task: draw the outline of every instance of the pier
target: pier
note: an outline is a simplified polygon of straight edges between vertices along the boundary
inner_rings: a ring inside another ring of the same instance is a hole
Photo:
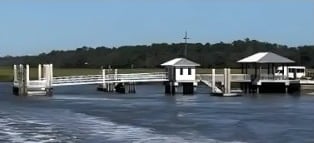
[[[165,93],[168,95],[175,95],[176,93],[193,94],[200,82],[207,85],[213,95],[228,96],[233,96],[245,93],[283,92],[284,93],[300,91],[303,85],[310,86],[314,86],[314,80],[292,79],[283,73],[282,75],[275,75],[275,66],[281,65],[283,66],[293,63],[293,61],[281,56],[268,52],[260,52],[238,61],[241,65],[241,73],[237,74],[232,73],[232,69],[228,68],[224,68],[223,73],[217,73],[215,69],[211,69],[208,74],[196,74],[196,68],[199,64],[184,58],[175,58],[160,65],[165,67],[165,72],[137,73],[120,74],[117,69],[101,69],[100,74],[94,75],[59,76],[54,76],[53,71],[53,64],[48,64],[38,65],[38,79],[34,80],[30,80],[29,75],[29,65],[14,65],[13,68],[14,75],[13,88],[13,93],[16,95],[52,95],[54,87],[62,86],[83,85],[88,85],[92,84],[97,85],[97,90],[108,92],[131,93],[135,93],[136,91],[135,84],[140,83],[159,82],[164,83],[165,89]],[[234,84],[241,85],[235,89],[231,86]],[[177,88],[181,86],[183,88]]]
[[[29,65],[14,65],[14,72],[13,93],[16,95],[34,95],[38,94],[43,95],[51,95],[53,87],[63,86],[84,85],[88,85],[93,84],[98,85],[98,89],[104,91],[112,92],[116,90],[117,85],[121,86],[127,86],[129,92],[135,92],[135,87],[134,83],[145,82],[163,82],[168,81],[167,77],[167,73],[163,72],[143,73],[118,74],[116,69],[114,74],[106,74],[107,69],[101,69],[102,74],[96,75],[87,75],[69,76],[65,76],[53,77],[53,65],[51,64],[38,65],[38,80],[29,80]]]

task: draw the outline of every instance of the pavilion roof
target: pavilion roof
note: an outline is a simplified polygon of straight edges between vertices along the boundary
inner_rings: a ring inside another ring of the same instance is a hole
[[[271,52],[258,52],[260,53],[256,53],[252,55],[242,59],[236,62],[241,63],[292,63],[296,62],[287,58],[276,54]]]

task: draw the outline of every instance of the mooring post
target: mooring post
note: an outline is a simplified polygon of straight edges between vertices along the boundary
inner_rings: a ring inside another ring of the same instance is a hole
[[[24,76],[23,66],[21,63],[18,68],[18,79],[17,77],[18,83],[18,95],[23,95],[24,87],[23,89],[24,83],[23,75]]]
[[[27,77],[25,77],[27,85],[29,82],[29,65],[27,63],[26,68],[25,74],[26,72],[25,76]]]
[[[228,68],[228,93],[231,93],[231,70],[232,69]]]
[[[118,69],[115,69],[114,72],[114,79],[117,80]]]
[[[229,68],[225,68],[224,71],[224,89],[225,93],[230,93],[231,91],[231,78],[230,69]]]
[[[227,83],[228,85],[227,81],[228,83],[227,78],[227,70],[228,69],[224,68],[224,93],[227,93]]]
[[[215,93],[216,91],[216,89],[215,86],[216,88],[215,84],[216,86],[215,81],[215,69],[212,69],[212,93]]]
[[[53,64],[50,64],[49,67],[50,75],[50,79],[49,82],[50,80],[49,87],[50,88],[52,88],[53,78]]]
[[[174,94],[172,82],[168,83],[171,85],[169,85],[170,87],[170,94],[173,95],[174,95],[173,92]]]
[[[17,67],[14,63],[13,67],[14,73],[14,82],[18,81],[17,80]]]
[[[40,63],[38,66],[38,80],[41,80],[42,78],[42,65]]]
[[[102,86],[103,90],[106,90],[107,86],[106,88],[106,69],[102,69]]]
[[[43,64],[42,67],[42,80],[45,80],[47,84],[46,73],[45,64]]]
[[[13,73],[14,71],[13,75],[14,73],[13,82],[13,86],[12,90],[14,95],[18,95],[19,93],[19,83],[18,76],[17,65],[14,64],[13,67]]]
[[[26,95],[27,95],[29,80],[29,66],[27,63],[26,67],[25,72],[24,76],[25,74],[24,80],[25,78],[24,85],[24,89],[23,94]]]
[[[47,65],[45,64],[43,64],[43,78],[46,82],[46,86],[48,86],[48,77],[47,74],[48,76],[47,70],[48,72],[47,67]]]
[[[289,91],[289,84],[290,86],[289,82],[286,81],[285,84],[285,93],[287,94]]]
[[[136,93],[135,82],[132,82],[132,93]]]

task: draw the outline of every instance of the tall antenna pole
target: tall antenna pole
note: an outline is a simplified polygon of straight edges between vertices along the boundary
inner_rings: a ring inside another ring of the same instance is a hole
[[[185,37],[183,38],[185,41],[185,47],[184,52],[184,56],[187,57],[187,40],[190,39],[187,35],[187,32],[185,32]]]

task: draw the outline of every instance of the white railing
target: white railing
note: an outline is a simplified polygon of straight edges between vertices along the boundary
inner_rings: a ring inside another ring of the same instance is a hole
[[[251,81],[251,75],[247,74],[231,74],[231,81]]]
[[[235,82],[238,81],[249,81],[251,80],[251,76],[248,74],[231,74],[231,81]],[[206,80],[211,81],[212,79],[212,74],[199,74],[198,76],[197,74],[197,79],[200,80]],[[215,74],[215,81],[219,82],[223,82],[224,80],[224,74]]]
[[[284,76],[280,75],[280,76],[268,74],[261,74],[259,78],[259,80],[286,80],[290,79],[286,76]]]
[[[162,81],[166,81],[168,80],[166,72],[155,72],[153,73],[142,73],[122,74],[109,74],[105,75],[105,81],[106,83],[119,82],[145,82]],[[53,80],[53,85],[70,85],[89,84],[95,84],[102,83],[104,82],[103,77],[102,75],[83,75],[79,76],[70,76],[54,77]]]
[[[157,72],[155,73],[143,73],[127,74],[119,74],[117,75],[115,80],[147,80],[154,79],[167,80],[167,73],[163,72]]]
[[[97,79],[102,78],[102,75],[80,75],[78,76],[68,76],[54,77],[53,78],[54,82],[56,80],[60,80],[60,81],[64,80],[75,79]]]
[[[212,74],[198,74],[197,77],[198,80],[206,80],[211,81],[212,79]],[[224,77],[224,75],[222,74],[215,74],[215,81],[223,81]]]
[[[45,80],[31,80],[26,84],[28,84],[27,87],[32,88],[43,88],[47,86],[47,81]]]
[[[53,80],[53,85],[71,85],[88,84],[93,84],[100,83],[104,80],[101,79],[103,79],[102,75],[81,75],[79,76],[70,76],[54,77]]]

